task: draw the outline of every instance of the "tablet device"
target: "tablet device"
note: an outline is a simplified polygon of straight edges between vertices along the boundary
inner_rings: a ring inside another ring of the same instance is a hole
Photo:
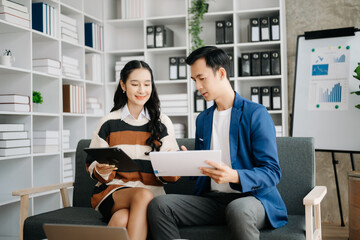
[[[115,147],[109,147],[107,148],[85,148],[84,151],[86,152],[98,162],[111,165],[115,165],[118,169],[117,171],[138,171],[141,169],[139,165],[134,162],[122,149]]]
[[[155,176],[205,176],[200,171],[199,167],[212,167],[204,162],[207,160],[213,161],[221,165],[221,150],[196,150],[194,151],[184,151],[162,152],[150,152],[150,158],[154,172]]]

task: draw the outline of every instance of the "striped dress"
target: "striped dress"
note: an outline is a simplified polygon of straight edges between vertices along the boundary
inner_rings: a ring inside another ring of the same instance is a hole
[[[149,119],[145,117],[136,119],[129,115],[122,119],[122,111],[125,112],[123,108],[110,113],[103,117],[93,135],[90,148],[109,147],[119,147],[132,158],[135,162],[141,166],[141,171],[125,172],[121,172],[121,169],[112,172],[105,176],[98,173],[95,169],[96,161],[88,156],[86,163],[86,168],[91,177],[99,181],[95,186],[93,195],[91,199],[92,208],[98,210],[100,203],[110,194],[116,190],[123,187],[141,187],[149,189],[156,196],[164,194],[163,183],[159,178],[154,175],[152,166],[148,155],[144,153],[151,151],[151,147],[146,144],[146,140],[150,137],[148,130]],[[173,151],[179,149],[175,138],[173,126],[171,120],[165,115],[161,113],[160,118],[163,130],[160,136],[162,143],[160,151]],[[179,177],[163,177],[162,180],[171,182],[176,181]]]

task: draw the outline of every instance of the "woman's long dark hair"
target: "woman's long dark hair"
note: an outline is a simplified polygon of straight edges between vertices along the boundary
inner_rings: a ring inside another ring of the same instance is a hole
[[[151,135],[146,141],[146,144],[150,146],[152,151],[159,151],[162,144],[160,140],[161,132],[162,130],[160,118],[160,102],[155,85],[152,70],[148,64],[143,61],[134,60],[127,63],[121,71],[120,76],[120,80],[125,84],[128,79],[129,75],[136,69],[145,68],[150,72],[151,78],[152,91],[149,99],[144,105],[150,116],[150,120],[148,125],[148,129]],[[128,100],[126,93],[127,92],[123,92],[120,82],[114,95],[114,106],[111,110],[111,112],[115,111],[122,108],[127,104]]]

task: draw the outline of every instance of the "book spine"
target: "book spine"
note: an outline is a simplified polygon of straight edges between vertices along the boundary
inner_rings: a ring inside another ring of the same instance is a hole
[[[32,27],[33,29],[38,31],[43,32],[43,3],[33,3],[32,6]]]

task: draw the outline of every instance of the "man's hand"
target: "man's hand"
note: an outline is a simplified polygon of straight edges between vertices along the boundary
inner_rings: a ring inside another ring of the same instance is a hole
[[[209,160],[205,163],[215,168],[201,167],[200,168],[200,169],[204,175],[206,175],[213,179],[216,183],[220,184],[227,183],[240,183],[239,177],[237,171],[231,168],[227,165],[223,163],[219,164]]]
[[[118,169],[114,166],[116,165],[102,164],[101,164],[97,162],[96,165],[96,171],[100,174],[104,175],[108,174],[113,171]]]

